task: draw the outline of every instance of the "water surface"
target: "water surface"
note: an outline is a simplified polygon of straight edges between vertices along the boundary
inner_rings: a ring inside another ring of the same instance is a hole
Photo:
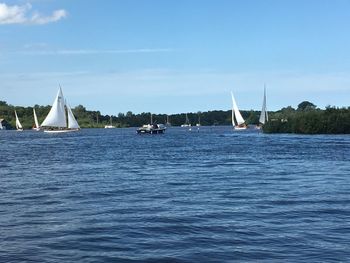
[[[0,258],[0,262],[230,262],[350,262],[350,135],[331,136],[267,135],[254,131],[233,132],[230,127],[202,127],[198,129],[171,128],[163,135],[136,135],[135,129],[87,129],[77,133],[55,135],[29,131],[0,131]]]

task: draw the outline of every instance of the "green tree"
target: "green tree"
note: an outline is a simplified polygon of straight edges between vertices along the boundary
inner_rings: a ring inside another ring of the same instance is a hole
[[[305,101],[301,102],[298,106],[297,110],[300,111],[305,111],[312,110],[316,109],[316,105],[315,105],[312,103],[308,101]]]

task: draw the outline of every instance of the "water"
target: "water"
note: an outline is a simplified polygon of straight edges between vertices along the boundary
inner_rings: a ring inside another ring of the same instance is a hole
[[[350,262],[350,135],[332,136],[265,135],[255,131],[233,132],[230,127],[201,127],[199,133],[195,127],[191,133],[187,129],[171,128],[163,135],[135,135],[135,129],[90,129],[75,133],[55,135],[28,131],[22,132],[0,131],[0,262],[282,262]]]

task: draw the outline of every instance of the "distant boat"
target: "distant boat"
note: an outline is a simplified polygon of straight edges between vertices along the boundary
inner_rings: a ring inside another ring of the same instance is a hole
[[[264,85],[264,94],[262,108],[259,120],[259,125],[257,127],[258,129],[262,129],[261,128],[268,120],[268,114],[266,104],[266,89]]]
[[[105,125],[104,129],[105,128],[116,128],[116,127],[112,125],[112,116],[110,116],[110,125]]]
[[[166,128],[164,124],[159,124],[153,123],[155,124],[150,124],[144,125],[141,127],[137,129],[137,133],[140,134],[147,134],[145,133],[152,134],[161,134],[165,132]]]
[[[17,115],[16,110],[15,111],[16,123],[16,127],[17,131],[23,131],[23,128],[21,124]]]
[[[169,120],[169,116],[167,114],[166,122],[165,126],[169,127],[172,126]]]
[[[166,128],[167,127],[163,124],[159,124],[153,123],[153,118],[151,113],[151,120],[150,124],[144,125],[141,127],[137,129],[137,133],[140,134],[162,134],[165,132]]]
[[[33,109],[33,117],[34,115],[35,126],[31,129],[34,130],[39,131],[40,129],[40,128],[37,117],[36,112],[34,107]]]
[[[191,127],[191,124],[188,117],[188,116],[186,112],[186,118],[185,123],[180,126],[182,127]]]
[[[201,126],[200,120],[200,116],[198,116],[198,123],[196,125],[197,127]]]
[[[69,106],[64,99],[61,87],[60,87],[57,94],[49,113],[41,125],[44,129],[44,132],[57,133],[69,132],[76,131],[80,130],[80,127],[73,114]],[[67,125],[66,111],[67,109],[68,121]]]
[[[243,118],[239,110],[233,94],[231,90],[232,104],[233,102],[232,115],[232,124],[235,130],[242,130],[247,129],[247,124],[246,126],[245,121]],[[235,122],[236,119],[237,125]]]

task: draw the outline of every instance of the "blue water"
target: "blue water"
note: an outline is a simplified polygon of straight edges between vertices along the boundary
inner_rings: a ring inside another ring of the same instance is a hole
[[[230,127],[201,127],[199,132],[170,127],[164,135],[136,135],[135,129],[87,129],[77,133],[55,135],[28,131],[22,132],[0,131],[0,262],[350,262],[350,135],[331,136],[268,135],[253,131],[233,132]]]

